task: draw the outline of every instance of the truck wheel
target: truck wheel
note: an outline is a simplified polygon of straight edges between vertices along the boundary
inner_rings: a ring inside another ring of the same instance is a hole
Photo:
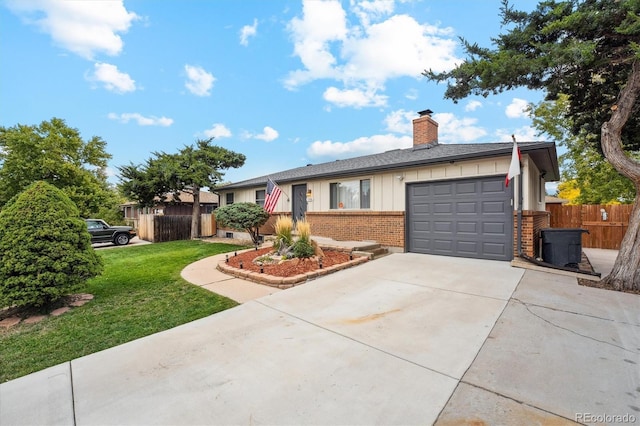
[[[114,240],[114,243],[119,246],[128,244],[130,240],[130,238],[128,234],[120,233],[121,234],[117,234]]]

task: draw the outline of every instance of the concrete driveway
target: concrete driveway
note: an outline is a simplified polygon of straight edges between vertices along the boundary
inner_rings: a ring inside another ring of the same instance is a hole
[[[509,263],[412,254],[394,254],[284,291],[263,297],[221,313],[0,385],[0,424],[434,424],[570,424],[574,419],[586,423],[584,415],[630,415],[639,422],[640,297],[578,286],[575,278],[510,267]]]
[[[101,243],[95,243],[91,245],[95,249],[103,249],[122,248],[140,245],[151,244],[149,241],[143,240],[137,236],[133,237],[127,245],[121,246],[116,245],[111,242]]]

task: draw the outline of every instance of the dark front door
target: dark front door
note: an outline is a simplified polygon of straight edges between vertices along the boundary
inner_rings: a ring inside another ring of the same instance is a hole
[[[293,199],[292,206],[292,217],[295,223],[300,219],[304,219],[307,209],[307,202],[306,197],[307,187],[306,183],[301,185],[292,185],[292,195]]]
[[[408,251],[412,252],[498,260],[511,260],[513,255],[513,209],[511,205],[512,188],[506,188],[502,176],[418,183],[407,185],[407,231]]]

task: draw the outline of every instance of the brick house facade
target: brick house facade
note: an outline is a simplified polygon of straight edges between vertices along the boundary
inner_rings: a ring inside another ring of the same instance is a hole
[[[236,202],[256,202],[269,177],[279,185],[283,192],[272,218],[260,231],[264,234],[272,234],[274,217],[282,214],[305,218],[311,224],[312,234],[337,240],[374,241],[395,251],[412,251],[412,243],[416,238],[414,211],[424,208],[414,204],[409,188],[438,187],[440,183],[462,183],[478,187],[494,185],[503,182],[511,161],[513,143],[455,144],[438,144],[438,125],[431,117],[431,111],[425,109],[414,121],[414,140],[412,148],[388,151],[384,153],[307,166],[228,185],[218,190],[222,206],[229,200]],[[513,236],[514,246],[508,248],[508,255],[517,256],[519,249],[516,244],[517,224],[515,207],[507,202],[519,199],[517,179],[523,179],[522,252],[533,257],[538,253],[539,228],[548,227],[548,215],[545,211],[544,182],[558,180],[559,174],[555,144],[547,142],[518,142],[522,156],[522,174],[514,179],[509,187],[501,184],[502,204],[482,199],[483,195],[475,195],[475,205],[505,205],[514,217],[504,216],[503,222],[514,228],[505,233],[507,246]],[[335,201],[340,188],[346,188],[359,199],[360,205],[350,205]],[[462,220],[462,213],[452,211],[452,226],[471,227],[488,227],[486,222],[467,223]],[[457,196],[460,209],[464,209],[464,197]],[[218,235],[223,236],[234,230],[220,229]],[[480,231],[478,244],[482,244],[482,229]],[[438,208],[439,204],[434,204],[431,208]],[[440,221],[433,226],[442,226]]]

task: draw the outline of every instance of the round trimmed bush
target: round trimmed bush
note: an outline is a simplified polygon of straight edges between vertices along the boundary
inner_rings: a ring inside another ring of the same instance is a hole
[[[79,216],[78,209],[65,193],[42,180],[32,184],[21,193],[9,201],[0,212],[0,308],[9,306],[22,307],[42,307],[58,300],[64,296],[83,289],[88,279],[100,274],[103,269],[102,259],[97,255],[92,247],[86,224]]]

